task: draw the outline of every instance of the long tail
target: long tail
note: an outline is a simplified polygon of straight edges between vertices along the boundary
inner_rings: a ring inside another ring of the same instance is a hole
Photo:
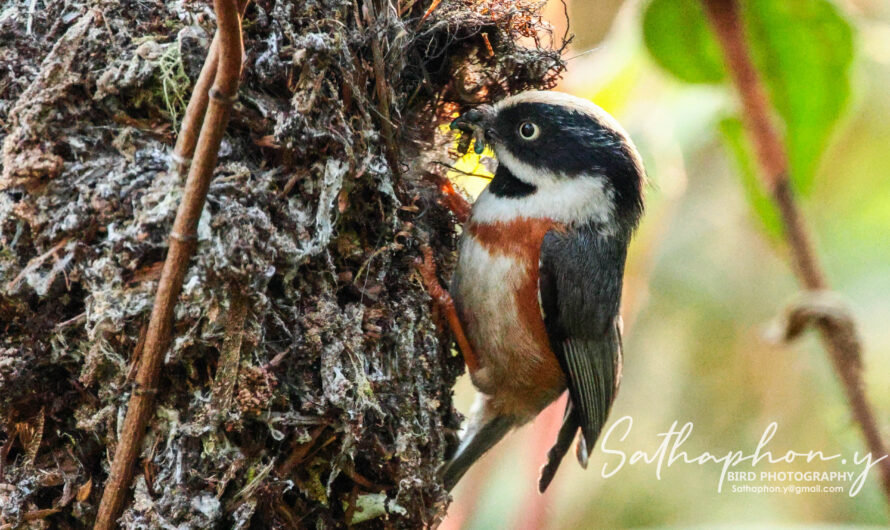
[[[538,487],[540,493],[544,492],[551,482],[563,458],[571,446],[571,445],[580,426],[570,397],[566,406],[563,423],[558,434],[556,442],[553,447],[549,450],[547,463],[542,467]]]
[[[443,482],[447,491],[451,491],[457,483],[471,466],[479,458],[506,435],[514,425],[514,421],[510,417],[500,416],[494,416],[477,428],[469,429],[456,453],[443,469]]]

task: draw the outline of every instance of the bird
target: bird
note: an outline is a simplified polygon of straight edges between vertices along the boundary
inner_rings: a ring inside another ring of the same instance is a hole
[[[417,266],[431,295],[443,308],[477,393],[456,451],[440,472],[444,487],[450,492],[471,465],[514,428],[529,422],[567,390],[569,394],[560,430],[539,475],[538,488],[543,494],[577,435],[577,459],[584,469],[608,415],[620,383],[622,363],[621,320],[619,312],[627,248],[643,214],[646,177],[640,155],[627,133],[614,118],[589,100],[556,91],[527,91],[467,111],[452,122],[450,127],[474,136],[477,154],[489,145],[498,163],[492,179],[471,207],[458,246],[458,260],[447,291],[438,282],[429,248]]]

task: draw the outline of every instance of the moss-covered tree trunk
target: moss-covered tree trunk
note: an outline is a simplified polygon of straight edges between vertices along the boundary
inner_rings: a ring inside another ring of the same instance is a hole
[[[122,524],[127,527],[329,527],[366,519],[375,525],[415,526],[437,522],[448,499],[435,474],[449,450],[460,418],[452,409],[450,388],[463,366],[437,331],[427,298],[412,269],[418,243],[427,240],[447,259],[456,239],[453,217],[437,203],[436,158],[446,159],[448,140],[438,126],[467,104],[550,83],[562,66],[558,54],[534,39],[541,26],[534,9],[515,3],[446,0],[425,17],[429,1],[263,0],[249,6],[244,24],[246,55],[243,80],[199,229],[199,240],[176,311],[175,336],[165,360],[154,416],[145,438]],[[72,3],[59,0],[11,0],[0,11],[0,120],[3,142],[0,182],[0,526],[85,527],[92,523],[117,440],[182,185],[169,160],[176,129],[215,28],[209,3],[142,1]]]

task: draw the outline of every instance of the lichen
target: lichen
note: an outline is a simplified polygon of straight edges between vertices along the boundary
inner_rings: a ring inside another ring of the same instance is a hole
[[[370,504],[386,508],[364,525],[406,527],[435,524],[448,499],[435,474],[452,447],[459,418],[451,404],[451,387],[462,367],[435,321],[413,266],[419,241],[429,242],[449,264],[456,237],[453,218],[437,201],[437,188],[427,176],[442,170],[431,161],[445,158],[449,140],[437,126],[465,106],[524,89],[551,85],[562,66],[558,51],[544,45],[522,48],[544,29],[535,7],[515,2],[445,0],[425,19],[426,4],[357,3],[341,0],[261,1],[247,8],[244,76],[200,224],[198,242],[175,313],[174,338],[166,355],[153,416],[137,463],[132,496],[120,522],[127,528],[286,527],[340,527]],[[128,1],[79,4],[48,0],[32,11],[27,0],[11,0],[0,13],[0,120],[3,146],[0,179],[0,524],[86,528],[93,520],[130,392],[182,183],[169,166],[184,81],[194,82],[212,36],[213,16],[205,2]]]

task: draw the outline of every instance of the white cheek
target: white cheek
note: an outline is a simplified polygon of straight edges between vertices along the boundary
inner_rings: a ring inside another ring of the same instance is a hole
[[[494,148],[497,160],[511,170],[516,177],[525,182],[536,185],[543,184],[556,181],[559,176],[546,170],[535,168],[519,160],[509,151],[496,144],[495,143]]]
[[[595,222],[605,225],[611,225],[614,217],[614,204],[612,193],[607,184],[605,177],[594,175],[578,177],[561,177],[549,172],[532,167],[518,160],[503,149],[497,149],[498,162],[507,165],[518,179],[536,186],[536,192],[526,197],[500,197],[493,194],[486,188],[475,203],[472,212],[472,220],[482,223],[506,222],[521,218],[548,218],[558,222],[569,224]]]

